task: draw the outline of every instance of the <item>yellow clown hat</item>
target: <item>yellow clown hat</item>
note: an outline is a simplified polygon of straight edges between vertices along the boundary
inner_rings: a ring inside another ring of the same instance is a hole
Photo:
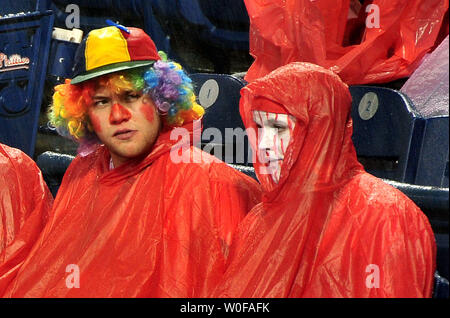
[[[156,61],[161,59],[152,40],[142,29],[130,27],[124,27],[120,25],[116,25],[93,30],[84,38],[77,50],[73,70],[73,78],[70,84],[77,84],[91,79],[100,76],[114,72],[144,66],[151,65]]]

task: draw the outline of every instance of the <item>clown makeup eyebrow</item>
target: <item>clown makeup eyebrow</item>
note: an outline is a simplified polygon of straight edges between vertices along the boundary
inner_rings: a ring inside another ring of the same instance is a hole
[[[109,99],[110,97],[105,95],[99,94],[98,95],[94,95],[92,98],[94,101],[99,100]]]
[[[262,126],[264,121],[263,117],[265,117],[265,121],[269,124],[279,126],[288,128],[289,123],[287,114],[271,113],[263,111],[255,111],[257,110],[253,111],[253,119],[256,124],[260,126]],[[288,123],[288,125],[285,124]]]
[[[268,117],[268,124],[275,126],[278,126],[278,128],[288,128],[288,115],[286,114],[271,113],[267,113]]]
[[[262,115],[261,115],[260,111],[255,111],[257,110],[253,111],[253,118],[254,122],[258,125],[256,126],[262,127],[263,123]]]

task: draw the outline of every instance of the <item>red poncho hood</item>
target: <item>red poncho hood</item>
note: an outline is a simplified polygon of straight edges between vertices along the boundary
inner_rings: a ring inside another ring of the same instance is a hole
[[[342,82],[337,75],[319,66],[307,63],[291,63],[248,85],[242,89],[241,94],[240,112],[245,126],[256,129],[252,114],[254,105],[253,100],[261,96],[281,104],[288,112],[296,118],[296,123],[290,143],[287,148],[278,185],[273,184],[270,174],[259,174],[261,164],[256,155],[254,167],[259,180],[266,193],[264,197],[265,202],[280,202],[293,197],[297,194],[315,191],[325,188],[330,190],[341,186],[354,174],[363,170],[356,158],[356,153],[351,139],[352,131],[352,124],[350,116],[351,97],[347,85]],[[252,148],[256,149],[255,138],[250,138]],[[263,110],[258,105],[258,110]]]

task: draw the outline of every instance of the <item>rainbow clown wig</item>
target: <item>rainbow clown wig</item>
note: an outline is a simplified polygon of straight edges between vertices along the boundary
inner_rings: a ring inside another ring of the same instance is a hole
[[[99,142],[97,137],[89,120],[88,111],[93,103],[93,95],[99,86],[105,86],[118,94],[124,91],[132,90],[141,92],[151,97],[161,117],[164,128],[177,127],[201,118],[204,112],[203,108],[197,104],[191,81],[179,64],[168,60],[164,52],[158,52],[153,41],[142,29],[122,26],[111,21],[107,21],[110,26],[90,31],[80,44],[75,55],[74,76],[72,80],[67,80],[64,84],[56,86],[52,104],[49,113],[50,122],[56,129],[60,135],[71,138],[78,142],[81,148],[87,148]]]
[[[167,60],[165,53],[160,51],[161,60],[156,61],[152,66],[145,66],[108,74],[74,85],[67,79],[64,84],[55,86],[55,91],[49,113],[50,122],[61,136],[71,138],[81,145],[99,142],[87,115],[88,108],[92,105],[92,98],[97,85],[104,85],[118,93],[130,89],[143,92],[151,97],[162,119],[164,127],[177,127],[201,118],[205,111],[196,101],[191,80],[178,63]]]

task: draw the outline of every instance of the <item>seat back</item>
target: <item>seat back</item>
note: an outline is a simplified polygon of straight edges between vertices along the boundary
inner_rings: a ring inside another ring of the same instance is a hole
[[[36,163],[42,172],[43,177],[46,182],[49,189],[55,198],[58,191],[62,181],[64,175],[68,167],[74,158],[74,156],[52,152],[50,151],[46,151],[37,157]]]
[[[48,12],[42,13],[34,12],[0,19],[0,142],[22,150],[32,158],[34,151],[44,86],[53,22],[53,16]]]
[[[378,177],[413,184],[415,179],[425,123],[423,118],[419,117],[413,110],[411,103],[407,97],[398,91],[386,88],[366,86],[351,86],[350,90],[352,97],[353,140],[359,160],[368,172]]]
[[[214,155],[225,162],[246,165],[250,165],[251,154],[244,126],[239,111],[240,90],[247,84],[242,80],[230,75],[197,73],[190,76],[195,84],[195,92],[198,97],[199,102],[205,109],[205,114],[202,121],[203,125],[203,130],[201,142],[201,148],[205,151]]]
[[[416,112],[420,117],[425,118],[424,134],[418,164],[415,184],[443,187],[449,187],[449,174],[448,170],[449,154],[449,84],[449,35],[437,47],[423,58],[420,64],[404,84],[401,89],[402,93],[408,96],[413,103],[413,106]]]
[[[426,119],[423,138],[421,145],[420,153],[418,161],[416,177],[414,183],[420,185],[427,185],[431,186],[444,187],[448,189],[449,185],[449,117],[447,116],[434,117]]]

